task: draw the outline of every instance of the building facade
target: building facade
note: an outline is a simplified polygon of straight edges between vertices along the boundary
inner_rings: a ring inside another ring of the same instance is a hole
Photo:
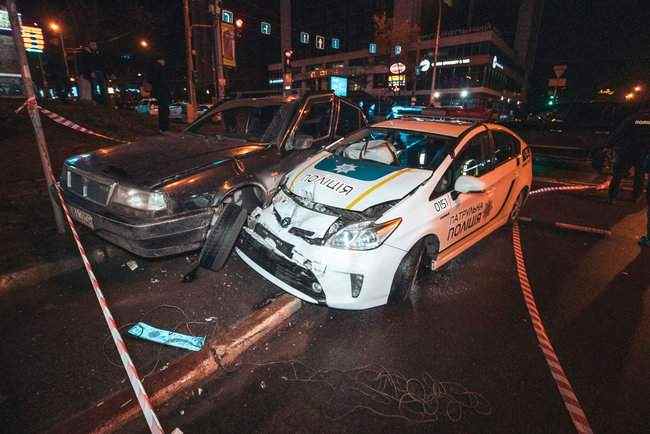
[[[418,104],[426,104],[430,100],[435,38],[431,35],[426,36],[419,34],[415,41],[400,44],[400,49],[371,47],[374,35],[372,22],[363,26],[364,35],[358,35],[351,50],[334,50],[331,46],[332,34],[326,34],[326,49],[318,50],[312,42],[301,43],[299,31],[308,32],[312,38],[319,33],[311,27],[301,25],[292,31],[292,38],[295,55],[292,64],[292,87],[304,90],[322,90],[331,88],[332,77],[343,77],[347,79],[347,93],[362,92],[377,97],[389,97],[393,99],[411,100],[414,96]],[[468,108],[484,107],[505,110],[515,108],[525,102],[527,72],[531,66],[531,44],[524,44],[521,35],[517,42],[528,49],[525,56],[519,55],[494,26],[489,23],[478,26],[443,31],[440,38],[436,72],[435,100],[442,106],[462,106]],[[423,9],[432,7],[421,0],[394,0],[387,15],[395,18],[394,22],[407,22],[415,28],[421,21]],[[539,4],[540,0],[524,0],[519,7],[526,11],[526,16],[520,17],[518,25],[527,30],[527,38],[536,37],[540,7],[531,8],[530,3]],[[282,64],[275,64],[268,67],[270,86],[282,87]],[[365,9],[365,20],[372,19],[374,9]],[[298,22],[295,5],[292,9],[294,23]],[[391,71],[391,65],[404,64]],[[374,3],[367,0],[359,3]]]

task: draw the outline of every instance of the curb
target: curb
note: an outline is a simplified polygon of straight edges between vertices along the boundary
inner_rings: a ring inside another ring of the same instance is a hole
[[[83,268],[84,266],[79,254],[65,257],[52,262],[37,263],[27,268],[0,275],[0,296],[4,295],[20,287],[33,286],[43,281],[64,273]],[[111,245],[107,244],[103,246],[93,248],[90,252],[90,259],[93,264],[103,263],[107,258],[118,257],[122,256],[126,257],[127,253]]]
[[[166,369],[144,379],[143,384],[149,395],[152,405],[158,407],[169,400],[175,395],[234,363],[241,355],[253,345],[283,327],[285,321],[301,308],[302,302],[297,298],[283,294],[267,306],[253,313],[207,344],[203,350],[180,358]],[[119,429],[142,412],[134,397],[132,389],[128,388],[115,393],[94,406],[54,426],[48,433],[53,434],[65,434],[74,432],[111,433]]]

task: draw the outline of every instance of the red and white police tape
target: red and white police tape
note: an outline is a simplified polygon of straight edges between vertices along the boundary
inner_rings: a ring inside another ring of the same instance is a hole
[[[527,309],[541,350],[544,356],[562,398],[565,406],[578,433],[583,434],[589,434],[593,433],[586,416],[560,363],[553,346],[547,334],[535,301],[530,283],[528,277],[521,243],[520,232],[518,223],[513,224],[513,245],[517,271],[521,288]]]
[[[77,246],[79,250],[82,260],[114,342],[116,346],[121,360],[150,430],[154,434],[161,434],[164,432],[151,404],[147,393],[143,386],[137,371],[131,359],[125,344],[110,310],[88,258],[66,204],[63,198],[60,187],[54,179],[54,183],[63,210]],[[53,178],[53,174],[49,175]]]
[[[82,126],[63,117],[42,107],[37,104],[36,98],[33,97],[26,100],[14,113],[18,113],[26,107],[34,104],[38,110],[44,115],[53,121],[59,124],[80,132],[116,142],[121,143],[129,143],[120,139],[116,139],[106,135],[98,133]]]
[[[597,190],[603,190],[608,188],[611,180],[608,180],[596,185],[570,185],[551,187],[544,187],[530,192],[529,196],[533,196],[536,195],[550,192],[563,191],[574,191]]]

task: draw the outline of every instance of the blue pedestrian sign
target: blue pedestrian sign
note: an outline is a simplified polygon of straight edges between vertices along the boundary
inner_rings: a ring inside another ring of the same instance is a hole
[[[368,50],[370,54],[376,54],[377,52],[377,44],[375,43],[370,43],[369,46]]]
[[[310,38],[310,37],[309,33],[305,32],[300,32],[300,42],[304,44],[309,44]]]
[[[394,50],[394,54],[398,56],[401,55],[402,50],[402,46],[400,45],[395,45]]]
[[[271,24],[267,22],[262,21],[260,25],[260,30],[262,34],[269,35],[271,34]]]
[[[232,11],[227,10],[223,9],[222,12],[222,20],[223,22],[233,24],[234,20],[234,15]]]
[[[331,43],[331,47],[334,49],[339,49],[340,47],[340,39],[336,38],[332,38]]]

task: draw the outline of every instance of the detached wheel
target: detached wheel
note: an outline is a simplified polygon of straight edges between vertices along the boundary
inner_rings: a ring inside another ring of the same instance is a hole
[[[526,194],[525,190],[522,190],[514,203],[510,213],[509,220],[510,223],[513,224],[518,221],[523,206]]]
[[[425,254],[425,249],[422,241],[418,241],[404,257],[400,263],[395,273],[392,284],[388,300],[388,304],[396,305],[404,302],[408,299],[411,292],[414,289]]]
[[[223,267],[231,252],[247,217],[247,210],[233,203],[223,204],[223,209],[217,220],[211,229],[207,237],[200,254],[199,261],[200,266],[214,271],[218,271]]]

